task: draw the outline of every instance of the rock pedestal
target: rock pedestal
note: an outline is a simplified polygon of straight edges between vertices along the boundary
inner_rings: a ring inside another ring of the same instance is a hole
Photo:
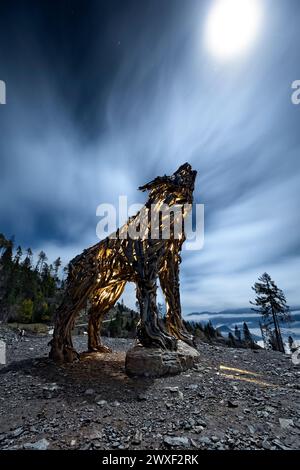
[[[167,375],[174,375],[191,368],[200,360],[200,356],[197,350],[180,340],[179,339],[177,351],[168,351],[157,348],[148,348],[138,345],[129,350],[126,355],[126,359],[125,363],[126,373],[131,376],[156,377]]]

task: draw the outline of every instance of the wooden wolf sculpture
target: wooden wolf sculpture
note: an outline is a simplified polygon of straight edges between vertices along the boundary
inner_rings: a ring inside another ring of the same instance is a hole
[[[140,343],[146,347],[157,347],[176,351],[178,338],[193,345],[193,337],[189,335],[185,329],[182,321],[179,288],[179,275],[180,253],[185,237],[184,232],[179,233],[179,237],[175,237],[175,224],[174,207],[181,210],[181,229],[183,225],[183,219],[191,209],[196,172],[186,162],[171,176],[158,177],[138,189],[149,192],[149,198],[142,210],[115,233],[84,251],[70,262],[65,295],[57,311],[54,332],[49,356],[57,362],[72,362],[78,355],[72,345],[72,331],[78,312],[89,303],[88,347],[89,351],[106,352],[111,351],[101,344],[100,331],[103,317],[113,306],[121,295],[127,282],[135,282],[140,312],[140,318],[137,334]],[[166,302],[166,330],[159,321],[156,300],[157,279],[159,279]],[[144,236],[130,237],[129,230],[133,225],[137,228],[145,227]],[[151,237],[151,231],[154,220],[159,220],[159,236]],[[165,219],[168,218],[170,229],[168,238],[163,236]],[[169,208],[169,216],[161,215],[162,206]]]

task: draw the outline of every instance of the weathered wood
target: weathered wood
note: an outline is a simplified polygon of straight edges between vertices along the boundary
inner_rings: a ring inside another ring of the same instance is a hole
[[[72,332],[77,314],[89,301],[91,305],[88,332],[88,346],[90,351],[105,351],[100,339],[99,333],[104,315],[115,303],[122,293],[127,282],[134,282],[137,287],[137,297],[140,308],[140,321],[138,327],[138,339],[146,347],[153,346],[176,351],[177,338],[191,344],[193,339],[185,330],[181,316],[179,281],[180,252],[185,238],[183,233],[181,239],[174,239],[174,216],[171,217],[170,237],[165,239],[161,236],[157,239],[151,239],[152,217],[151,207],[155,218],[159,214],[162,203],[171,208],[179,204],[184,212],[184,204],[192,204],[196,173],[187,162],[179,168],[172,176],[159,177],[138,189],[149,192],[149,197],[144,207],[135,217],[131,217],[125,225],[116,231],[115,237],[109,237],[84,251],[70,262],[65,297],[57,311],[54,331],[49,357],[58,362],[70,362],[78,357],[72,343]],[[158,321],[156,294],[158,277],[166,300],[167,310],[167,332]],[[133,222],[136,228],[142,225],[148,229],[148,236],[131,239],[128,233]],[[165,221],[161,220],[159,224],[159,235],[163,233]],[[120,236],[127,230],[126,239]]]

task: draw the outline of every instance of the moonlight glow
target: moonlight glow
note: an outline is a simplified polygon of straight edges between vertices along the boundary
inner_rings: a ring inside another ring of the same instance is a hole
[[[245,50],[251,46],[258,34],[260,27],[262,12],[259,0],[215,0],[208,17],[205,34],[205,39],[206,45],[213,54],[215,56],[221,59],[230,59],[242,54]]]

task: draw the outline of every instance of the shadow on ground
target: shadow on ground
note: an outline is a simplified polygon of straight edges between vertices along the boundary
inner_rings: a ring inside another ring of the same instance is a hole
[[[85,353],[80,354],[80,360],[71,364],[56,365],[54,362],[47,358],[41,358],[27,359],[12,363],[8,366],[0,369],[0,374],[5,380],[5,376],[8,372],[19,373],[28,377],[36,378],[43,383],[37,393],[36,397],[43,398],[61,398],[74,401],[85,399],[88,402],[95,402],[95,395],[101,396],[101,399],[110,402],[118,401],[121,402],[129,402],[136,401],[139,396],[145,394],[149,386],[153,385],[153,380],[144,378],[131,378],[126,375],[125,370],[125,352],[115,352],[110,354],[96,353],[91,354]]]

